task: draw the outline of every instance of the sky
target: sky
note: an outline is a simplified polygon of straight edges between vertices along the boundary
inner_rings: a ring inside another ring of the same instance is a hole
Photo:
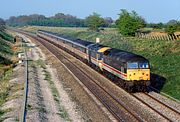
[[[80,18],[84,18],[96,11],[98,13],[103,17],[112,17],[115,21],[118,17],[119,12],[120,14],[120,9],[126,9],[130,11],[134,10],[148,22],[167,22],[172,19],[179,20],[180,20],[180,0],[3,0],[1,1],[0,14],[0,18],[7,19],[11,16],[25,15],[36,14],[42,14],[48,17],[51,16],[55,15],[57,13],[61,13],[70,14],[76,16]]]

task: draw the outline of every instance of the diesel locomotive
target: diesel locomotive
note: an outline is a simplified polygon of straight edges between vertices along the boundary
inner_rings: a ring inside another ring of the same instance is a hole
[[[38,30],[37,35],[42,38],[54,44],[64,50],[70,53],[74,56],[85,62],[106,76],[126,90],[130,92],[135,91],[146,91],[148,87],[150,84],[150,65],[148,60],[142,56],[129,52],[109,47],[100,44],[82,40],[80,39],[74,39],[76,40],[66,38],[58,35],[57,33],[54,33],[42,30]]]

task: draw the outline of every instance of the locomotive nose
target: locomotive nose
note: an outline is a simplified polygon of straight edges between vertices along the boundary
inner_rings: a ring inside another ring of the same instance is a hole
[[[149,71],[150,73],[149,69],[132,69],[134,70],[129,70],[127,71],[128,75],[127,75],[129,80],[138,80],[136,81],[141,80],[150,80],[150,78]]]

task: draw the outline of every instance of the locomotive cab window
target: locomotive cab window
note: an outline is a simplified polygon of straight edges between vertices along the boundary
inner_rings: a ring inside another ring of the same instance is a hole
[[[149,68],[149,64],[146,62],[140,62],[139,65],[140,70],[141,69],[145,69]]]
[[[100,60],[102,60],[103,56],[103,54],[102,53],[98,53],[97,55],[97,59]]]
[[[137,69],[138,67],[138,62],[130,62],[132,63],[127,63],[127,68],[130,69]]]

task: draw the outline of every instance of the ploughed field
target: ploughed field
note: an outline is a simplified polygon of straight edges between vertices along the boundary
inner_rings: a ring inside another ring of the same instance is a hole
[[[174,41],[153,40],[139,39],[131,37],[122,37],[118,32],[116,29],[106,29],[100,32],[95,32],[89,31],[85,28],[69,28],[53,27],[49,27],[29,26],[31,27],[26,27],[20,28],[34,33],[39,29],[50,31],[62,34],[71,38],[80,38],[85,40],[94,41],[98,37],[103,45],[105,45],[116,48],[136,53],[141,55],[145,57],[149,60],[151,64],[152,82],[153,86],[160,90],[160,91],[165,93],[175,98],[180,100],[180,61],[180,55],[179,57],[180,51],[180,40]]]

